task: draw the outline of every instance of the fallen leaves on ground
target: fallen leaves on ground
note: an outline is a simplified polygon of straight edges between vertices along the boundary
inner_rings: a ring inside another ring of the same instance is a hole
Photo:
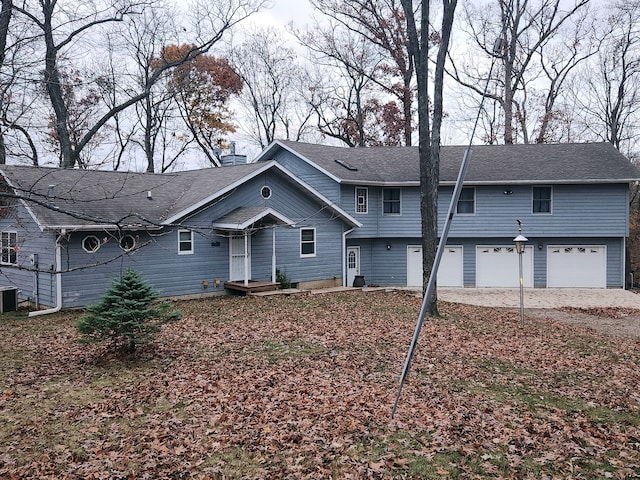
[[[629,478],[640,475],[640,355],[638,339],[608,338],[584,329],[528,317],[521,327],[518,312],[446,303],[440,303],[441,317],[426,320],[394,420],[390,416],[399,378],[420,307],[420,300],[404,293],[351,293],[344,294],[264,297],[222,297],[178,303],[184,320],[165,327],[154,347],[129,360],[113,358],[105,351],[77,343],[73,313],[0,322],[0,477],[5,478],[545,478]]]

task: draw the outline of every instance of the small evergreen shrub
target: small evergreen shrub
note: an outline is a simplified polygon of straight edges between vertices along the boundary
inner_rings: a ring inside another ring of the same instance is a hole
[[[82,341],[94,343],[111,342],[112,346],[127,353],[133,353],[137,345],[147,343],[153,339],[160,330],[162,324],[180,319],[180,311],[174,310],[171,301],[164,301],[158,302],[159,293],[133,269],[127,269],[119,278],[115,279],[107,290],[98,304],[88,306],[86,314],[76,323],[76,328],[83,336]]]
[[[280,288],[283,289],[287,289],[291,287],[291,282],[287,275],[282,271],[280,269],[276,268],[276,282],[280,283]]]

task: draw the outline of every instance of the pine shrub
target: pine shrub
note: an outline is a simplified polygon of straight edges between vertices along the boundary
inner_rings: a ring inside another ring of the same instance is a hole
[[[82,341],[96,343],[110,342],[113,347],[127,353],[133,353],[138,345],[147,343],[154,339],[163,324],[180,319],[180,312],[174,309],[170,301],[158,301],[159,293],[143,278],[134,269],[127,269],[120,277],[114,280],[103,296],[99,303],[87,307],[86,314],[76,323],[76,328],[83,336]]]

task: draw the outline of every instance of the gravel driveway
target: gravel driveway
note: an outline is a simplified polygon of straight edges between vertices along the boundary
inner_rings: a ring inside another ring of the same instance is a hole
[[[596,289],[547,288],[543,289],[524,289],[524,308],[535,308],[552,309],[560,307],[593,308],[619,307],[640,309],[640,295],[627,290],[619,289]],[[519,308],[520,300],[518,288],[509,289],[471,288],[438,288],[438,295],[439,299],[450,302],[493,307],[506,307]]]

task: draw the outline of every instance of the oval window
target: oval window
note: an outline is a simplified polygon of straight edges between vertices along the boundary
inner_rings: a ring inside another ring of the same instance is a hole
[[[124,235],[126,236],[122,237],[119,243],[120,247],[121,248],[125,251],[129,251],[133,249],[135,247],[136,243],[135,238],[131,235]]]
[[[82,248],[88,253],[93,253],[97,251],[100,247],[100,241],[96,236],[92,235],[88,235],[83,239],[82,244]]]
[[[261,190],[261,196],[265,199],[269,199],[271,196],[272,192],[270,187],[268,186],[263,186]]]

